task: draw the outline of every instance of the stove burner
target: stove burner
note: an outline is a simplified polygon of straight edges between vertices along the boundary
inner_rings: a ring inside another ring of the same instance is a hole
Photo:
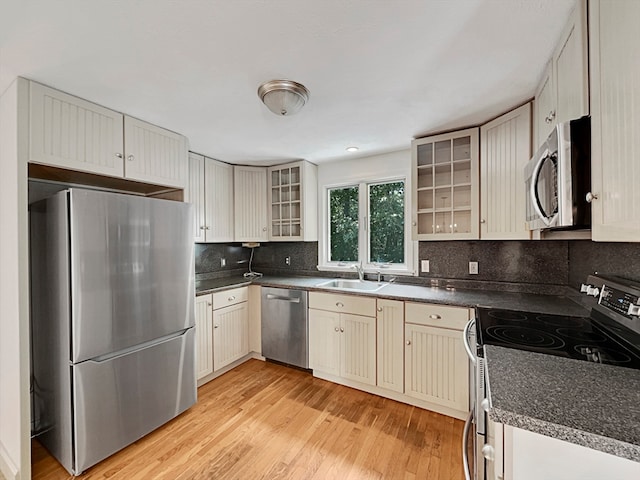
[[[605,364],[620,365],[628,363],[631,361],[631,357],[623,352],[619,351],[615,351],[598,347],[583,345],[576,345],[574,348],[576,352],[584,356],[587,361]]]
[[[510,311],[493,310],[488,312],[488,315],[494,318],[501,320],[517,321],[526,320],[527,318],[525,313]]]
[[[607,338],[603,335],[599,333],[592,331],[591,332],[587,331],[570,328],[559,328],[555,331],[561,335],[569,338],[573,340],[592,343],[601,343],[606,342]]]
[[[510,344],[520,345],[539,348],[550,349],[559,349],[565,346],[565,342],[560,338],[553,334],[535,329],[526,327],[514,326],[493,326],[486,329],[487,334],[500,341]]]
[[[552,315],[537,315],[536,319],[549,325],[557,327],[561,327],[578,328],[582,327],[585,323],[585,319],[578,317],[568,317]]]

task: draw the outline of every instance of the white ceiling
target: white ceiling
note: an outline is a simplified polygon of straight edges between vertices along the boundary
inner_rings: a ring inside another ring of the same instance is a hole
[[[23,76],[187,135],[192,150],[232,163],[268,164],[291,159],[306,159],[316,163],[355,156],[344,151],[347,146],[360,146],[357,157],[408,148],[412,138],[431,132],[479,124],[532,97],[536,84],[576,0],[110,0],[0,0],[0,93],[17,76]],[[261,103],[256,93],[260,82],[285,77],[305,84],[311,93],[310,100],[300,113],[291,117],[276,117]]]

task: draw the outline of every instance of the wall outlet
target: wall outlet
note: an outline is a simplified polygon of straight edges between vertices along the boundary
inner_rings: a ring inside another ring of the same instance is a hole
[[[285,258],[285,263],[286,265],[290,265],[290,257],[288,256],[286,257]]]
[[[478,262],[476,261],[470,261],[469,264],[469,274],[478,274]]]
[[[430,270],[429,260],[421,260],[421,272],[424,273],[428,273]]]
[[[220,262],[220,266],[223,267],[227,266],[226,265],[226,260],[225,258],[221,258]]]

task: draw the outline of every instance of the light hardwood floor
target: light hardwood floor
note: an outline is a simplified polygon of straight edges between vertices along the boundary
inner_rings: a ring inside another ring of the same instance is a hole
[[[176,419],[85,472],[83,479],[282,479],[398,479],[463,480],[461,445],[463,422],[431,412],[318,379],[305,372],[256,360],[251,360],[198,389],[198,403]],[[72,478],[38,443],[33,441],[33,478],[44,480]]]

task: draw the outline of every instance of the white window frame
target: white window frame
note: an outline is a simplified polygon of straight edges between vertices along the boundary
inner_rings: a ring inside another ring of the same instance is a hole
[[[375,273],[379,272],[384,275],[417,275],[417,258],[418,242],[411,239],[411,209],[410,204],[411,196],[409,191],[410,183],[406,175],[381,178],[369,178],[323,186],[321,209],[322,213],[321,236],[319,244],[319,261],[318,270],[340,272],[353,271],[353,265],[358,264],[362,261],[363,266],[366,273]],[[405,221],[404,228],[405,262],[401,264],[382,265],[367,261],[370,255],[369,248],[369,186],[379,184],[396,182],[403,181],[405,186],[404,217]],[[358,262],[346,262],[330,261],[330,222],[329,191],[338,188],[356,187],[359,189],[358,255]]]

